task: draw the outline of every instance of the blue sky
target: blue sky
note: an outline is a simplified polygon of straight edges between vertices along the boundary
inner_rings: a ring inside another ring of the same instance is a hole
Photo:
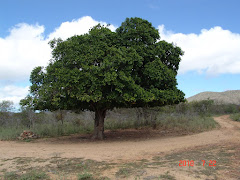
[[[126,17],[140,17],[149,21],[159,30],[161,38],[169,42],[172,42],[179,46],[185,51],[177,78],[179,83],[178,87],[189,97],[203,91],[220,91],[240,89],[239,78],[240,80],[240,26],[239,21],[240,13],[239,9],[240,5],[240,1],[236,0],[130,0],[90,0],[86,1],[80,0],[0,0],[1,5],[0,12],[0,101],[9,99],[16,103],[28,93],[29,77],[32,68],[39,65],[46,65],[50,58],[50,50],[47,43],[51,38],[60,37],[64,39],[75,34],[86,33],[89,28],[99,22],[108,24],[112,24],[111,29],[114,30],[124,21]]]

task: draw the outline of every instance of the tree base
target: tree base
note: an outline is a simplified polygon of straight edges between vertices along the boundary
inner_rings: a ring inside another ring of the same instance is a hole
[[[106,110],[97,110],[99,109],[95,110],[95,117],[94,128],[94,132],[92,138],[92,139],[97,140],[103,140],[104,138],[104,119],[106,114]]]
[[[94,132],[93,136],[90,138],[93,140],[103,140],[105,137],[103,132]]]

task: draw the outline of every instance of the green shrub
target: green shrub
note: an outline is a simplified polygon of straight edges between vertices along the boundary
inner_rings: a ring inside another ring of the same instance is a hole
[[[12,140],[17,138],[23,131],[23,130],[27,129],[26,128],[22,126],[20,127],[0,127],[0,140]]]
[[[211,114],[216,115],[229,114],[236,113],[240,112],[240,107],[238,105],[232,104],[215,104],[215,105],[211,107],[210,112],[211,110]]]
[[[166,114],[163,114],[157,117],[157,121],[156,123],[157,127],[162,128],[168,130],[174,130],[177,132],[187,132],[185,133],[194,132],[201,132],[207,130],[209,130],[215,128],[217,124],[212,117],[204,116],[193,116],[177,114],[173,114],[170,116]]]
[[[82,174],[78,174],[78,180],[92,180],[93,178],[92,174],[86,172]]]
[[[240,113],[234,113],[236,114],[232,114],[230,117],[232,120],[240,122]]]
[[[61,122],[59,122],[54,125],[55,124],[39,124],[34,127],[33,130],[36,134],[42,137],[55,137],[59,136],[68,135],[79,133],[86,133],[93,130],[93,127],[83,127],[78,125],[72,124],[74,123],[64,122],[62,125]]]

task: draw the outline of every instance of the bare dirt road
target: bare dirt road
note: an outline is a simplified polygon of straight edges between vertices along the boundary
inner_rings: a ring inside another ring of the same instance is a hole
[[[4,141],[0,141],[0,159],[6,158],[23,157],[30,157],[51,158],[57,154],[61,157],[68,158],[83,158],[96,160],[101,161],[122,159],[120,160],[129,160],[148,157],[158,153],[161,153],[179,150],[187,149],[193,147],[207,145],[212,145],[220,143],[229,142],[240,143],[240,123],[231,121],[227,116],[215,117],[215,120],[220,124],[221,128],[215,130],[193,135],[188,135],[180,137],[162,137],[151,139],[144,140],[140,141],[108,141],[86,142],[79,140],[79,143],[76,139],[68,141],[59,139],[60,140],[52,140],[34,143],[20,142]]]
[[[221,150],[225,147],[231,147],[228,151],[233,151],[239,155],[240,147],[240,123],[230,120],[228,115],[213,118],[219,123],[220,127],[214,130],[197,134],[173,137],[163,136],[156,136],[152,138],[132,139],[124,139],[100,141],[91,141],[83,139],[79,136],[68,137],[56,139],[39,140],[32,142],[26,142],[0,141],[0,172],[6,172],[10,169],[15,170],[17,169],[17,165],[14,166],[14,159],[19,158],[33,158],[44,159],[61,158],[69,159],[76,158],[80,158],[89,159],[100,162],[113,163],[121,164],[122,163],[136,162],[144,159],[152,161],[153,157],[161,157],[179,152],[181,153],[186,152],[192,152],[192,150],[203,151],[203,149],[207,149],[213,151]],[[189,175],[185,170],[179,170],[178,164],[176,165],[175,171],[173,166],[163,167],[153,170],[149,170],[143,171],[143,174],[138,176],[141,180],[142,175],[144,175],[150,179],[156,177],[152,175],[160,172],[165,172],[165,176],[173,177],[177,179],[199,179],[209,177],[221,179],[222,178],[237,179],[238,174],[234,170],[234,177],[231,176],[231,172],[227,173],[224,171],[220,170],[212,176],[210,175],[203,174],[193,176]],[[117,168],[113,168],[107,172],[103,173],[103,174],[111,178],[121,179],[116,177]],[[126,179],[133,179],[137,176],[126,175]],[[179,159],[175,160],[178,162],[181,160],[179,155]],[[196,159],[201,154],[194,156]],[[220,175],[224,172],[224,176]],[[215,155],[214,158],[218,158]],[[172,173],[171,176],[168,173]]]

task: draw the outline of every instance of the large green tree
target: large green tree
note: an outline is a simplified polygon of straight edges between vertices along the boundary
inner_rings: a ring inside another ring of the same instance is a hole
[[[87,34],[71,37],[64,41],[60,39],[51,41],[50,45],[52,49],[52,58],[47,68],[37,67],[32,71],[30,79],[32,84],[30,88],[31,97],[26,97],[31,100],[31,105],[37,110],[55,110],[59,109],[78,110],[90,110],[95,112],[95,122],[93,138],[103,139],[104,127],[104,119],[107,111],[116,107],[144,107],[161,106],[169,104],[175,104],[184,101],[184,93],[177,89],[177,84],[176,77],[180,61],[183,54],[182,50],[178,47],[172,44],[160,40],[159,31],[153,27],[151,23],[140,18],[127,18],[114,33],[107,27],[98,25],[92,28]],[[22,100],[22,105],[27,105],[28,99]]]

